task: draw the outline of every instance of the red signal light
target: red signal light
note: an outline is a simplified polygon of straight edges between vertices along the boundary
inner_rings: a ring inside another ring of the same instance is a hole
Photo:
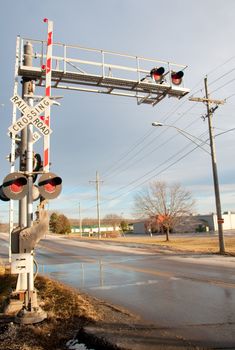
[[[59,196],[60,193],[62,189],[62,179],[58,176],[53,173],[48,172],[48,173],[42,175],[39,180],[38,183],[38,188],[40,193],[43,198],[48,199],[53,199]]]
[[[24,186],[27,182],[27,180],[25,184],[25,182],[23,178],[19,178],[21,179],[17,179],[11,183],[9,187],[10,187],[10,190],[14,193],[19,193],[23,191],[23,188]]]
[[[27,177],[22,174],[18,172],[13,172],[5,177],[3,181],[3,183],[1,187],[1,191],[6,199],[20,200],[27,194],[28,190],[28,182]],[[0,199],[4,200],[3,198]]]
[[[173,72],[172,70],[171,75],[171,80],[174,85],[180,85],[182,83],[182,79],[184,75],[184,72],[183,71]]]
[[[44,188],[47,192],[52,193],[54,192],[56,188],[56,184],[55,179],[51,179],[53,180],[49,180],[48,183],[47,182],[44,186]]]
[[[157,67],[153,68],[150,72],[150,74],[151,78],[155,80],[155,82],[160,83],[161,83],[163,79],[163,75],[165,71],[164,67],[160,67],[158,68]]]

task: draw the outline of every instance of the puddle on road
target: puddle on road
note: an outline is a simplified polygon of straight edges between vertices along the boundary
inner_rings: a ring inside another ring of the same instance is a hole
[[[119,268],[117,263],[114,268],[111,262],[101,260],[97,260],[92,263],[87,263],[79,262],[69,264],[43,265],[39,265],[39,272],[90,294],[96,297],[118,305],[121,305],[132,311],[153,322],[159,322],[160,318],[163,325],[178,326],[190,324],[212,324],[233,323],[235,315],[234,316],[235,297],[234,288],[226,288],[226,285],[217,285],[194,279],[187,279],[180,277],[158,275],[140,272],[136,272],[132,270]]]
[[[101,261],[94,263],[75,263],[67,264],[45,265],[39,264],[39,273],[47,275],[64,283],[72,285],[77,288],[88,289],[99,288],[101,289],[106,287],[106,285],[110,286],[114,286],[119,285],[136,282],[137,274],[131,271],[121,271],[121,273],[118,269],[114,269],[106,264]]]

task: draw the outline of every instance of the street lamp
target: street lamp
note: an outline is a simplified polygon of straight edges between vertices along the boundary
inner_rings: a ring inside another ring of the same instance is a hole
[[[204,144],[209,144],[205,141],[200,139],[184,130],[174,126],[175,125],[170,125],[164,124],[160,122],[154,122],[153,121],[152,126],[156,127],[167,126],[165,127],[170,127],[175,129],[184,136],[206,152],[210,154],[212,162],[212,166],[213,178],[214,186],[215,198],[217,217],[219,242],[220,254],[224,254],[225,253],[225,249],[223,233],[223,225],[222,227],[223,222],[221,208],[219,185],[217,169],[216,158],[215,149],[214,136],[213,136],[211,128],[210,129],[210,145],[211,151],[209,152],[204,148],[201,146]],[[200,144],[196,142],[197,141],[201,142],[200,143]]]
[[[159,122],[153,122],[152,125],[157,127],[164,126],[176,129],[178,132],[191,141],[199,147],[204,151],[210,155],[211,155],[211,152],[210,152],[202,146],[205,144],[209,146],[210,146],[207,142],[189,133],[188,132],[173,125],[164,124]]]

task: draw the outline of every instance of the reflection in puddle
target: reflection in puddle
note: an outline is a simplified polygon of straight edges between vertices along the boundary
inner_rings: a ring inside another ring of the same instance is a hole
[[[104,273],[104,265],[101,259],[98,263],[79,263],[65,264],[47,265],[39,264],[39,273],[47,275],[60,281],[66,283],[71,284],[74,286],[82,288],[99,287],[104,287],[104,275],[105,273],[109,274],[108,268],[106,265],[106,270]]]

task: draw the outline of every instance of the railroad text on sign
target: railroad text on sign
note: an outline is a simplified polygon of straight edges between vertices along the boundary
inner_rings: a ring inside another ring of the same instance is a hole
[[[42,101],[35,106],[33,107],[28,106],[26,102],[19,96],[16,94],[10,99],[23,114],[23,116],[17,120],[14,124],[10,126],[8,130],[13,134],[15,135],[25,128],[25,127],[31,123],[32,124],[45,136],[46,136],[52,133],[52,130],[40,119],[39,114],[44,112],[53,102],[49,97],[45,97]]]

